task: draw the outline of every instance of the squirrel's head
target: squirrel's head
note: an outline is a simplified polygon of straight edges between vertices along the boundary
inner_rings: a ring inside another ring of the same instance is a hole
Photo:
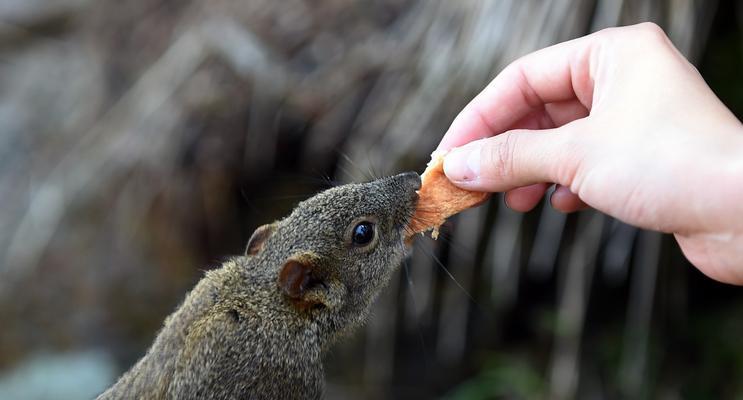
[[[410,172],[361,184],[348,184],[327,190],[299,204],[289,217],[274,223],[258,228],[251,238],[246,251],[248,256],[260,257],[272,265],[271,272],[275,273],[276,288],[289,305],[314,316],[326,315],[334,318],[335,322],[358,322],[363,318],[371,302],[387,283],[392,273],[401,263],[406,251],[405,239],[407,225],[415,210],[420,179],[417,173]],[[339,330],[347,327],[337,326]]]

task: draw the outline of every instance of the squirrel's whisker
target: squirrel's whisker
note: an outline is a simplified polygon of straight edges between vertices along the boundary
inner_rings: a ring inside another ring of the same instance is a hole
[[[463,292],[474,304],[478,304],[476,300],[470,294],[456,279],[446,267],[433,253],[428,251],[424,249],[424,246],[419,248],[426,254],[431,257],[434,261],[445,273]]]

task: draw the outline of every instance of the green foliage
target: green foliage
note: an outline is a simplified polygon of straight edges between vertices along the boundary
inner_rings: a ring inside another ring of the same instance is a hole
[[[687,371],[683,371],[684,381],[682,389],[684,399],[706,399],[710,398],[729,399],[743,399],[743,321],[740,317],[743,313],[743,304],[738,304],[728,309],[712,311],[703,315],[698,315],[690,321],[688,334],[689,340],[698,346],[696,350],[684,356],[689,359],[686,364],[695,366]]]
[[[461,384],[448,394],[445,398],[452,400],[516,399],[526,399],[543,398],[545,393],[545,384],[538,370],[528,361],[527,357],[520,355],[491,354],[487,359],[481,371],[475,376]]]

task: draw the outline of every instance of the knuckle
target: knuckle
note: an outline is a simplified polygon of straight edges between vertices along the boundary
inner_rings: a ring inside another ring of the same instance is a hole
[[[512,82],[518,81],[521,77],[522,69],[523,64],[526,62],[528,55],[524,55],[509,63],[499,74],[503,79]]]
[[[634,26],[634,32],[638,37],[638,39],[646,41],[648,40],[658,42],[665,42],[667,38],[666,34],[661,27],[656,24],[652,22],[644,22]]]
[[[648,21],[637,24],[634,26],[636,29],[649,34],[659,35],[665,35],[663,30],[656,22]]]
[[[622,28],[611,27],[609,28],[605,28],[591,34],[590,36],[594,37],[596,40],[601,41],[606,40],[606,39],[611,37],[616,34],[616,31]]]
[[[588,144],[586,143],[585,136],[580,133],[583,128],[580,121],[573,121],[573,126],[571,130],[558,133],[555,138],[555,146],[562,155],[558,162],[549,163],[553,167],[549,173],[555,182],[571,188],[576,182],[581,168],[587,161],[586,156]]]
[[[667,36],[663,29],[654,22],[645,22],[630,26],[606,28],[593,34],[601,41],[618,42],[629,41],[635,43],[649,43],[666,42]]]
[[[505,180],[514,175],[514,156],[516,153],[517,140],[515,135],[509,134],[505,134],[491,142],[487,152],[486,159],[487,164],[490,168],[492,179],[501,180]]]

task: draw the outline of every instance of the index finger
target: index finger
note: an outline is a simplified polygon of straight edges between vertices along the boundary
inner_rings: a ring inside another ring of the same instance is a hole
[[[466,144],[472,141],[500,134],[531,113],[543,109],[546,104],[577,99],[589,111],[592,102],[594,86],[593,80],[595,65],[592,66],[592,55],[597,52],[598,42],[597,33],[551,46],[522,57],[508,66],[480,93],[460,112],[442,139],[437,149],[443,151]]]

